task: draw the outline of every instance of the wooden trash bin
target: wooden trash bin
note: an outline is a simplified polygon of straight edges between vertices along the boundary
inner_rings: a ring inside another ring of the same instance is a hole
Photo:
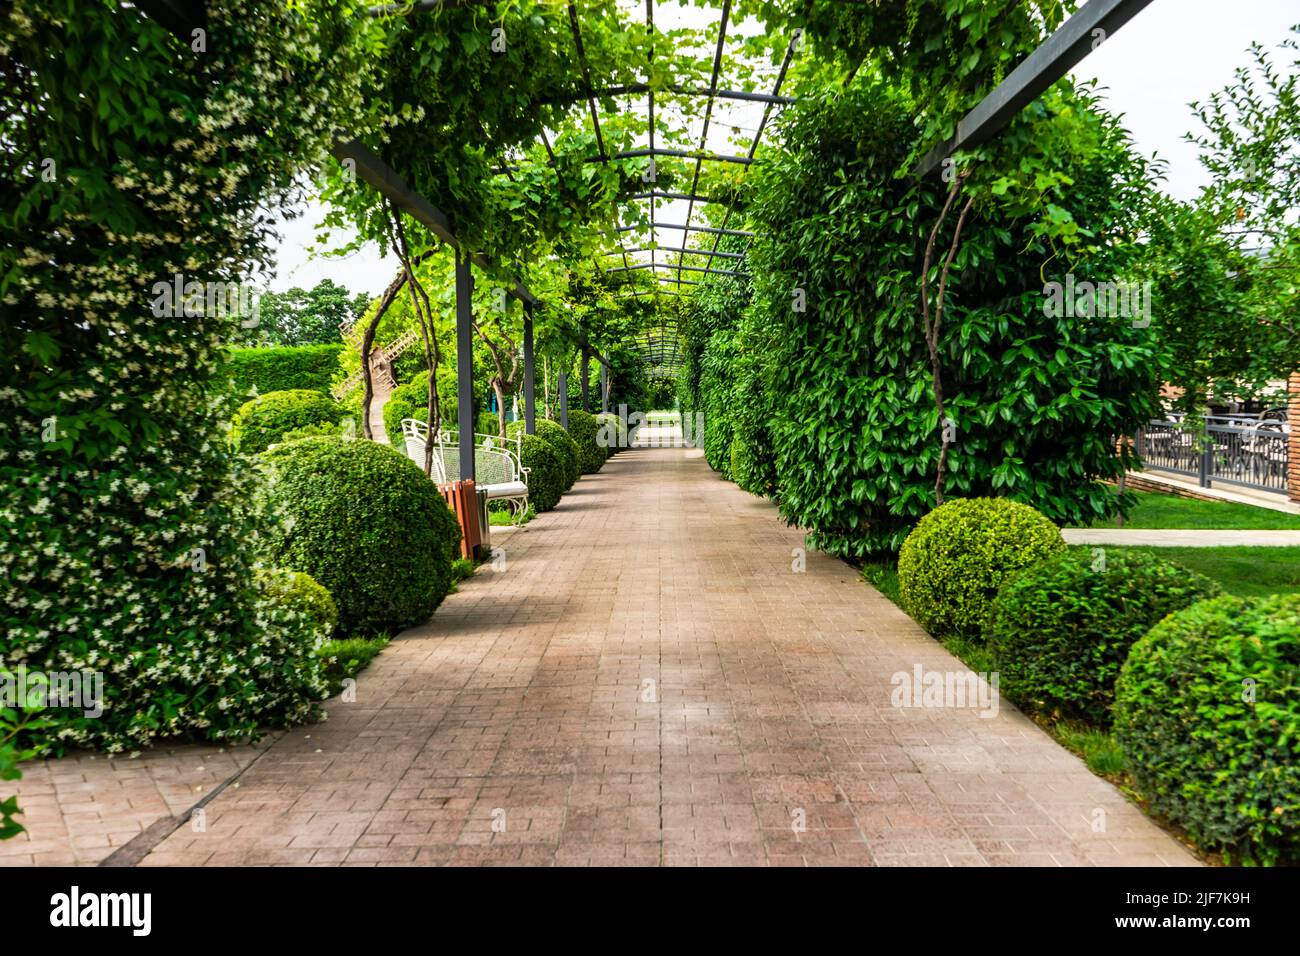
[[[460,550],[461,557],[472,559],[481,551],[483,540],[480,518],[479,496],[473,480],[464,480],[442,484],[438,487],[455,516],[462,531]]]

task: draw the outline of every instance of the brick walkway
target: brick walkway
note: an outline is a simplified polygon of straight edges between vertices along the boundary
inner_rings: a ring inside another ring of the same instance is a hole
[[[804,573],[791,571],[802,536],[781,524],[772,506],[715,477],[692,450],[640,449],[624,452],[573,489],[556,511],[497,541],[506,553],[504,570],[479,569],[425,626],[405,632],[360,676],[355,703],[333,702],[327,723],[285,734],[208,806],[204,833],[183,825],[157,847],[145,864],[822,864],[875,865],[1191,864],[1193,856],[1007,704],[990,717],[968,707],[891,707],[896,672],[964,672],[960,664],[840,561],[809,553]]]

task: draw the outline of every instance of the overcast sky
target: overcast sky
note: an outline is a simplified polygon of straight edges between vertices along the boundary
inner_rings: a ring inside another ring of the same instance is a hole
[[[1077,79],[1097,78],[1104,87],[1109,109],[1122,114],[1139,150],[1148,155],[1157,153],[1169,162],[1166,190],[1181,198],[1192,198],[1207,179],[1197,160],[1195,148],[1181,139],[1195,121],[1187,105],[1230,83],[1234,69],[1247,63],[1246,50],[1254,40],[1272,49],[1287,36],[1289,28],[1300,21],[1300,0],[1157,0],[1088,56],[1073,72]],[[382,260],[376,247],[360,251],[348,259],[309,258],[308,251],[321,212],[309,206],[304,217],[282,224],[278,274],[269,285],[278,292],[293,286],[309,288],[328,276],[351,290],[377,294],[391,280],[397,260]]]

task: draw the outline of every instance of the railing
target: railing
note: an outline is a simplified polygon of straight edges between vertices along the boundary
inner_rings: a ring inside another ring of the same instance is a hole
[[[1256,424],[1244,424],[1245,416],[1207,416],[1205,423],[1198,428],[1179,421],[1153,421],[1137,435],[1137,450],[1143,459],[1146,467],[1196,477],[1201,487],[1210,487],[1214,480],[1274,492],[1286,494],[1290,436],[1284,431],[1283,423],[1265,419]]]

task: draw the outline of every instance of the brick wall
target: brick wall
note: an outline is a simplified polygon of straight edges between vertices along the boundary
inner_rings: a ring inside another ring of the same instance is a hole
[[[1215,496],[1150,480],[1131,472],[1126,477],[1126,490],[1155,492],[1174,496],[1206,501],[1222,501],[1223,499]],[[1179,479],[1195,481],[1195,478],[1179,475]],[[1106,482],[1113,485],[1115,482]]]

